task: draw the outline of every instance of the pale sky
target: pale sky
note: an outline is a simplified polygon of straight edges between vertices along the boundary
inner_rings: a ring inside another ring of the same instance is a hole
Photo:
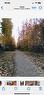
[[[13,31],[12,36],[15,37],[16,41],[18,37],[18,31],[19,33],[18,29],[21,30],[22,26],[22,25],[26,20],[27,18],[29,21],[30,18],[29,13],[26,11],[20,11],[18,12],[19,11],[15,12],[15,16],[12,18],[13,26]]]

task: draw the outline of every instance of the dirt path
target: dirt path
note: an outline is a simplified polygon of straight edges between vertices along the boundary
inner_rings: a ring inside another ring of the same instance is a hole
[[[29,57],[23,53],[24,52],[18,51],[16,49],[15,54],[15,66],[16,74],[14,75],[19,76],[44,76],[44,74],[40,67],[37,67],[34,62],[31,61],[34,60],[30,58],[32,57]]]
[[[44,76],[44,72],[43,71],[40,67],[41,66],[38,66],[34,63],[37,61],[37,57],[35,62],[35,57],[30,55],[29,56],[27,55],[23,52],[17,50],[15,51],[9,51],[2,53],[0,53],[0,76],[12,76],[10,77],[15,76],[42,76],[43,77]],[[38,61],[39,63],[39,60]]]

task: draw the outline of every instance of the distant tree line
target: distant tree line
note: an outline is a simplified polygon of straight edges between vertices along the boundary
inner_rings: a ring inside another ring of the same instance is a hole
[[[13,26],[11,20],[12,19],[7,18],[3,18],[1,24],[1,31],[0,35],[1,33],[0,38],[0,49],[1,47],[2,46],[4,50],[14,50],[15,48],[15,41],[13,37],[12,36],[12,30]]]
[[[25,23],[23,23],[22,28],[22,29],[19,34],[18,43],[17,45],[19,49],[24,50],[34,51],[37,52],[35,51],[39,52],[43,52],[44,50],[44,19],[39,19],[35,18],[37,19],[30,19],[28,22],[27,19]]]

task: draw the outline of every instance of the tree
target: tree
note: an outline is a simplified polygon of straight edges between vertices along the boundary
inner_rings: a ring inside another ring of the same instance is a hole
[[[12,45],[13,41],[12,34],[12,29],[13,25],[12,24],[11,19],[7,18],[3,18],[2,21],[1,26],[2,24],[2,31],[3,37],[3,41],[5,48],[5,49],[10,50],[10,47],[14,46]]]
[[[7,18],[3,18],[2,21],[1,26],[2,24],[2,34],[4,34],[6,36],[11,36],[12,34],[12,24],[11,19]]]
[[[21,49],[22,47],[25,51],[26,48],[28,51],[28,49],[32,50],[36,50],[34,51],[39,50],[41,50],[39,51],[43,50],[44,46],[44,19],[30,19],[28,23],[28,21],[24,23],[21,31],[20,32],[20,33],[18,42]],[[38,49],[37,50],[37,48],[38,48]]]

